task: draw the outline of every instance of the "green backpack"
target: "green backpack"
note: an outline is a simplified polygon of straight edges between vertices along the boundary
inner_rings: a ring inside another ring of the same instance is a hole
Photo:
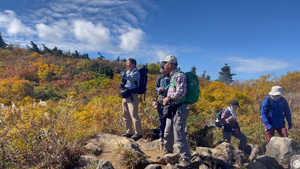
[[[178,102],[186,102],[188,104],[193,104],[197,102],[199,98],[200,92],[199,85],[199,81],[198,76],[194,74],[191,72],[186,72],[185,74],[187,78],[188,87],[188,91],[186,95],[179,100]],[[177,71],[173,77],[173,84],[175,85],[169,85],[176,88],[176,81],[175,79],[178,73],[183,73],[182,71]]]

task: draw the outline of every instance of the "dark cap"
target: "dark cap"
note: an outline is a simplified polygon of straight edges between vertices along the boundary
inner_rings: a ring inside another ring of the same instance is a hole
[[[230,103],[230,105],[239,107],[239,104],[237,100],[231,100]]]
[[[159,69],[160,73],[165,72],[164,65],[167,63],[161,62],[160,65],[160,71]]]

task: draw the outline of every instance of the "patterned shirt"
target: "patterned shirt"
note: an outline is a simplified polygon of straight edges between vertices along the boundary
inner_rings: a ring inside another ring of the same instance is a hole
[[[175,80],[176,84],[173,84],[173,76],[174,76],[176,72],[181,71],[177,68],[171,72],[170,75],[170,84],[172,85],[176,85],[176,88],[172,86],[169,86],[168,91],[168,92],[167,96],[171,96],[170,97],[175,99],[176,100],[172,100],[174,104],[179,102],[177,101],[179,100],[184,96],[187,94],[188,86],[187,82],[187,78],[185,74],[182,72],[177,74],[175,78]]]
[[[221,117],[221,123],[224,124],[232,123],[236,122],[236,119],[234,118],[234,114],[236,118],[236,114],[235,113],[231,111],[230,107],[228,107],[227,110],[229,110],[230,113],[227,113],[226,109],[222,112]]]
[[[136,68],[131,71],[128,70],[126,73],[124,72],[119,73],[121,74],[123,79],[127,80],[126,87],[130,90],[137,88],[139,85],[140,78],[140,74],[138,70]]]

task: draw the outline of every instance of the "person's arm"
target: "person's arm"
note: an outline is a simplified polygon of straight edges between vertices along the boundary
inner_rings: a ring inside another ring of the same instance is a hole
[[[288,104],[286,100],[286,99],[283,98],[284,100],[283,108],[284,114],[287,120],[289,128],[290,130],[292,127],[292,121],[290,109]]]
[[[232,122],[235,122],[235,120],[231,114],[232,113],[226,111],[230,111],[225,109],[222,113],[221,116],[221,120],[219,121],[223,124],[228,124]]]
[[[138,70],[137,70],[132,73],[126,74],[128,73],[122,72],[120,73],[124,79],[129,81],[132,82],[139,81],[140,79],[140,74]]]
[[[160,84],[161,75],[159,76],[158,77],[156,81],[155,91],[156,90],[159,94],[158,88],[159,90]]]
[[[271,129],[272,127],[272,126],[269,120],[268,119],[269,110],[268,99],[264,99],[262,103],[261,112],[260,111],[261,115],[262,121],[265,125],[267,130]]]

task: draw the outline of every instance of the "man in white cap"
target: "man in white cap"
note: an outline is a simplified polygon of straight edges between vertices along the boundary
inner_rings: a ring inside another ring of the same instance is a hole
[[[266,130],[266,138],[269,143],[270,140],[272,136],[273,138],[275,130],[278,132],[279,136],[284,137],[288,137],[287,129],[285,127],[285,117],[288,123],[288,129],[292,129],[292,120],[289,106],[286,100],[282,95],[284,95],[284,91],[283,93],[281,86],[273,86],[271,92],[270,92],[268,97],[262,102],[261,110],[261,114],[262,122],[264,123],[266,127],[265,132]]]
[[[168,55],[163,62],[166,65],[164,66],[166,73],[170,73],[170,84],[168,90],[167,97],[163,101],[164,106],[168,104],[172,107],[172,114],[171,118],[167,118],[164,136],[164,145],[165,153],[163,154],[173,153],[173,149],[174,139],[176,143],[177,143],[181,157],[178,162],[175,166],[178,168],[185,168],[190,166],[190,162],[191,156],[189,147],[185,132],[186,122],[189,115],[189,110],[185,101],[188,88],[187,79],[186,75],[178,69],[177,58],[172,55]],[[174,83],[175,80],[175,85]]]

